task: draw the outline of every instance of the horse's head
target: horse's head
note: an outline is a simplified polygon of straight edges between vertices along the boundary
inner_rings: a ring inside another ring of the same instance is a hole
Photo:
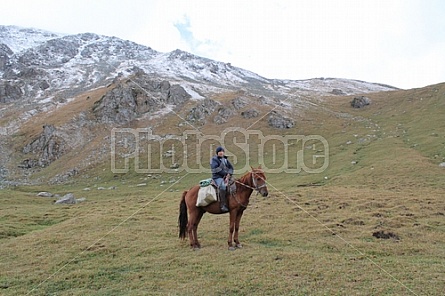
[[[263,197],[267,197],[268,195],[268,191],[266,181],[266,177],[264,172],[261,168],[261,166],[257,167],[259,168],[255,168],[251,167],[252,169],[250,173],[251,175],[252,183],[252,187],[260,193]]]

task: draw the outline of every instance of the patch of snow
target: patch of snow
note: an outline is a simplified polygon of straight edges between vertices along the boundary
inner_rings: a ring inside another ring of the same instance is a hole
[[[172,110],[174,110],[176,106],[174,105],[168,104],[163,108],[155,112],[151,113],[147,113],[146,116],[143,117],[146,119],[153,119],[162,117],[170,113],[171,112],[175,112]]]
[[[299,80],[283,80],[281,81],[285,86],[302,91],[320,92],[326,94],[330,94],[333,89],[339,89],[345,92],[345,94],[354,94],[384,91],[392,90],[396,89],[389,86],[373,83],[350,79],[336,78],[313,78],[315,79]]]
[[[292,104],[289,102],[285,100],[281,100],[280,102],[280,106],[283,107],[292,107]]]
[[[54,97],[49,97],[42,100],[39,100],[38,103],[41,104],[50,103],[52,102]]]
[[[0,40],[5,44],[15,53],[17,53],[39,45],[49,40],[57,38],[64,36],[63,34],[54,33],[38,29],[28,28],[24,28],[16,26],[0,26]]]
[[[188,85],[181,85],[184,89],[191,97],[192,100],[201,100],[205,99],[205,98],[195,91],[192,86]]]

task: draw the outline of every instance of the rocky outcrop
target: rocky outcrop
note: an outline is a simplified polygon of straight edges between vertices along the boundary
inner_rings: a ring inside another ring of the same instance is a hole
[[[190,95],[186,92],[184,88],[179,85],[172,85],[167,89],[166,90],[166,100],[167,104],[171,104],[176,106],[180,106],[190,98]]]
[[[38,138],[34,139],[31,143],[27,144],[23,149],[23,153],[37,155],[38,159],[29,158],[24,160],[22,163],[22,168],[31,168],[35,166],[45,167],[60,157],[65,153],[67,149],[67,145],[65,140],[57,134],[56,129],[53,125],[43,125],[43,131]]]
[[[10,102],[25,98],[32,99],[44,90],[48,89],[50,85],[48,81],[51,81],[49,73],[39,67],[33,66],[16,65],[13,67],[6,67],[3,76],[4,81],[0,83],[0,102]]]
[[[79,169],[77,168],[73,168],[61,174],[58,174],[50,179],[48,182],[50,184],[62,184],[69,181],[70,178],[79,174]]]
[[[116,87],[109,91],[98,101],[94,104],[93,111],[97,118],[102,122],[123,124],[131,121],[146,113],[154,112],[166,107],[166,105],[174,105],[178,107],[182,106],[191,96],[179,85],[172,85],[167,81],[158,81],[149,79],[143,72],[138,72],[134,79],[130,79],[123,83],[118,84]]]
[[[197,106],[192,108],[189,112],[186,118],[188,121],[200,123],[204,124],[206,117],[207,117],[213,113],[220,104],[217,102],[211,99],[205,99],[201,101],[200,101]]]
[[[9,63],[10,57],[13,53],[11,49],[5,44],[0,43],[0,71],[4,71],[6,67]]]
[[[259,116],[259,112],[255,109],[248,109],[248,110],[241,112],[241,116],[246,119],[254,118]]]
[[[246,99],[241,97],[236,97],[238,98],[235,98],[232,102],[233,107],[237,110],[238,110],[245,107],[248,103]]]
[[[98,101],[94,103],[93,112],[99,121],[109,123],[126,123],[136,118],[144,113],[155,110],[157,105],[156,99],[149,95],[142,89],[136,86],[121,84],[109,91]]]
[[[18,62],[23,65],[28,66],[44,65],[48,67],[58,67],[62,63],[66,63],[72,59],[78,54],[78,50],[82,44],[81,39],[69,36],[61,38],[49,40],[45,43],[41,45],[34,48],[28,49],[24,54],[19,57]]]
[[[346,94],[343,90],[339,89],[334,89],[330,92],[334,95],[346,95]]]
[[[4,182],[5,182],[8,175],[8,170],[5,168],[0,164],[0,189],[4,188],[3,187]]]
[[[222,124],[228,121],[229,118],[234,115],[234,111],[230,108],[226,107],[220,107],[218,110],[218,114],[216,116],[215,115],[214,122],[218,124]]]
[[[291,119],[283,116],[275,111],[272,111],[269,116],[268,118],[268,122],[269,126],[274,127],[272,128],[285,129],[292,128],[295,124],[295,122]]]
[[[351,102],[351,106],[354,108],[362,108],[366,106],[371,104],[371,100],[367,97],[363,96],[358,96],[360,97],[354,97],[354,98]]]
[[[0,84],[0,103],[8,103],[13,102],[19,100],[22,96],[23,94],[21,86],[19,83],[11,81],[1,81]]]

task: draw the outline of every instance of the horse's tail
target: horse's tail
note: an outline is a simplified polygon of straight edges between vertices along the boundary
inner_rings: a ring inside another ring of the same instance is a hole
[[[187,207],[185,200],[185,197],[188,191],[184,191],[182,195],[181,202],[180,200],[179,215],[178,221],[179,227],[179,238],[184,239],[186,238],[186,233],[188,220]]]

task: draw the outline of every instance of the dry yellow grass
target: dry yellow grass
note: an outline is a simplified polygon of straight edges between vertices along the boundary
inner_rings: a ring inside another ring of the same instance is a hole
[[[1,264],[0,283],[3,294],[58,295],[218,295],[222,294],[243,295],[315,295],[338,294],[389,295],[439,295],[445,287],[442,280],[444,253],[443,218],[445,207],[440,190],[429,190],[424,198],[414,188],[403,191],[335,186],[293,188],[281,181],[271,179],[269,187],[272,196],[267,200],[255,195],[242,220],[240,236],[245,248],[232,252],[227,251],[228,216],[205,215],[199,229],[203,248],[195,253],[189,249],[188,243],[179,241],[177,235],[178,192],[163,192],[154,184],[142,189],[121,184],[116,191],[92,191],[80,194],[80,188],[63,188],[88,197],[86,202],[73,206],[54,206],[51,202],[28,193],[9,192],[23,206],[16,210],[12,208],[17,202],[7,203],[2,196],[2,212],[9,212],[11,222],[16,211],[17,224],[28,224],[42,217],[37,210],[47,219],[64,219],[59,222],[21,236],[1,240]],[[395,233],[400,239],[377,239],[371,235],[379,229]],[[19,212],[31,206],[35,215],[27,216]],[[173,185],[175,189],[182,189],[185,185]],[[195,178],[188,178],[184,183],[192,183]]]
[[[203,248],[197,252],[190,251],[187,242],[178,241],[177,222],[180,193],[208,175],[188,174],[177,184],[167,182],[184,174],[161,175],[158,180],[132,171],[126,174],[112,174],[108,162],[89,171],[88,175],[99,177],[86,179],[79,175],[71,185],[48,187],[24,187],[0,191],[0,293],[6,295],[28,294],[33,295],[441,295],[445,289],[443,278],[445,270],[445,202],[443,198],[445,171],[437,164],[445,160],[445,136],[442,110],[445,103],[445,84],[417,90],[370,94],[372,105],[358,111],[349,107],[350,97],[339,97],[317,100],[318,107],[295,115],[297,126],[279,134],[320,134],[329,141],[330,165],[322,174],[268,174],[270,198],[266,199],[254,195],[241,223],[240,239],[245,248],[231,252],[227,251],[228,216],[205,215],[200,225],[199,232]],[[86,202],[71,206],[55,206],[52,199],[39,198],[34,195],[41,189],[63,194],[71,191],[78,197],[87,197]],[[237,116],[223,126],[210,125],[203,128],[204,133],[216,133],[228,126],[245,126],[246,122]],[[183,131],[177,128],[180,120],[168,117],[167,125],[159,126],[159,131]],[[263,120],[254,126],[266,134],[278,133]],[[392,234],[394,238],[382,239],[372,235],[380,232]],[[116,186],[117,190],[96,190],[97,186]],[[220,99],[226,103],[236,94],[226,94]],[[92,143],[89,149],[101,144],[99,140]],[[298,186],[316,183],[321,186]],[[148,184],[143,187],[135,186],[143,182]],[[82,191],[87,185],[92,191]]]

